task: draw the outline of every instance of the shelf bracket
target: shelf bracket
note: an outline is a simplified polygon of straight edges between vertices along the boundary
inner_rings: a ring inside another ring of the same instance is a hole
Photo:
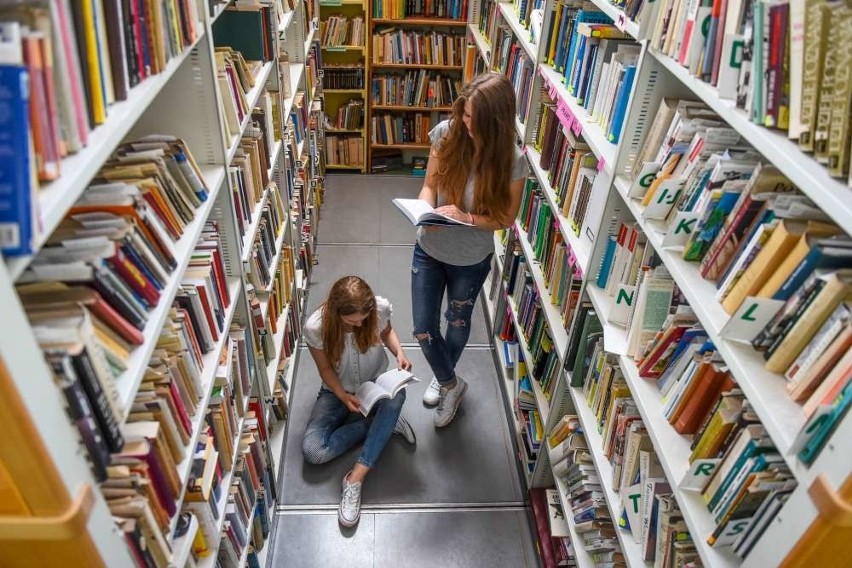
[[[19,515],[9,516],[0,516],[0,541],[57,541],[72,540],[79,537],[86,529],[86,525],[95,500],[91,485],[85,484],[79,491],[77,495],[66,511],[56,516],[28,517]]]
[[[825,474],[820,474],[813,481],[808,490],[810,496],[819,512],[821,518],[835,526],[840,527],[852,527],[852,504],[846,502],[836,490],[832,488]]]

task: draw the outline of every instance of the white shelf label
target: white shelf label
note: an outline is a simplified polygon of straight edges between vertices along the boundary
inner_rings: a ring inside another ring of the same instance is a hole
[[[671,247],[684,247],[693,233],[699,217],[697,213],[680,211],[677,214],[672,225],[664,237],[662,243],[662,247],[666,248]]]
[[[699,459],[690,464],[690,468],[685,475],[680,485],[681,489],[689,491],[702,491],[711,478],[721,459]]]
[[[729,340],[748,343],[758,334],[775,315],[785,302],[781,300],[776,300],[764,298],[747,297],[719,333],[722,337]]]

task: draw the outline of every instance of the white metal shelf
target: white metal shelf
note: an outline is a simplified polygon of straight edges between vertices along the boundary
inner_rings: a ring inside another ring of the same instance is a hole
[[[606,134],[598,123],[593,123],[587,110],[579,106],[574,98],[570,96],[563,82],[564,76],[558,73],[553,67],[541,63],[538,68],[541,75],[547,86],[555,89],[558,100],[564,102],[582,126],[582,137],[586,142],[599,161],[603,160],[604,164],[601,170],[611,177],[613,172],[617,154],[618,145],[607,140]]]
[[[474,40],[474,42],[478,50],[479,54],[486,62],[490,62],[490,52],[491,48],[490,44],[485,36],[477,26],[469,23],[468,28]]]
[[[284,310],[280,315],[277,322],[277,331],[273,337],[273,356],[266,368],[266,374],[271,393],[274,389],[274,384],[284,339],[291,305],[288,303]]]
[[[236,135],[232,137],[230,143],[226,157],[226,163],[231,164],[239,146],[242,137],[251,121],[252,111],[257,104],[262,94],[266,89],[266,83],[275,64],[274,60],[265,63],[255,78],[255,85],[246,93],[245,97],[248,109],[240,125],[240,130]]]
[[[567,488],[563,479],[554,474],[554,480],[561,502],[565,518],[569,528],[570,538],[573,550],[577,568],[594,568],[597,564],[583,546],[584,542],[577,530],[573,512],[570,506],[567,496]],[[548,455],[551,459],[553,455],[553,450],[547,445],[545,440],[542,445],[547,446]],[[550,458],[551,468],[553,463]]]
[[[622,503],[619,493],[612,488],[613,478],[613,471],[612,466],[604,454],[603,441],[601,434],[597,431],[597,420],[588,405],[582,392],[575,387],[567,386],[574,403],[575,409],[580,420],[587,443],[589,452],[592,456],[613,524],[627,564],[631,567],[649,566],[644,560],[640,544],[634,541],[631,532],[622,529],[616,524],[622,513]]]
[[[276,140],[275,144],[272,150],[270,157],[270,167],[267,172],[269,180],[272,180],[275,172],[277,168],[278,159],[281,152],[283,148],[283,140]]]
[[[540,167],[541,154],[531,146],[527,145],[526,150],[540,186],[558,222],[559,229],[565,241],[570,247],[576,257],[583,274],[587,274],[591,255],[591,251],[570,228],[570,221],[562,215],[561,208],[557,206],[555,192],[548,179],[546,171]]]
[[[612,307],[612,299],[593,282],[588,280],[585,289],[588,293],[599,319],[603,326],[604,345],[607,352],[622,355],[626,353],[627,349],[627,330],[622,327],[613,325],[607,320]]]
[[[199,521],[195,515],[191,515],[189,526],[184,534],[179,538],[175,540],[172,546],[172,554],[169,563],[169,568],[184,568],[188,561],[193,548],[193,541],[199,529]]]
[[[679,252],[661,247],[666,229],[658,223],[651,223],[643,218],[641,205],[635,200],[627,197],[628,182],[619,176],[616,181],[616,187],[659,256],[682,292],[735,378],[738,384],[754,408],[779,451],[785,457],[789,467],[800,483],[808,483],[813,476],[790,451],[792,444],[806,422],[806,417],[800,405],[791,398],[786,390],[786,381],[783,376],[766,370],[762,356],[749,345],[737,343],[723,338],[720,332],[730,317],[715,298],[716,288],[712,282],[702,277],[696,264],[684,260]]]
[[[186,447],[186,455],[177,467],[181,490],[176,507],[179,512],[186,493],[186,486],[192,466],[196,444],[201,431],[212,394],[221,353],[229,337],[229,330],[239,299],[242,283],[238,277],[228,278],[228,288],[231,299],[231,304],[227,309],[222,332],[214,348],[203,357],[203,366],[201,378],[201,382],[204,386],[204,392],[202,398],[199,402],[195,416],[191,418],[192,428],[190,440]],[[173,533],[179,515],[175,515],[171,522],[169,534]]]
[[[550,289],[545,283],[542,265],[536,257],[531,245],[527,239],[528,235],[516,220],[514,224],[524,254],[528,260],[527,263],[540,296],[539,300],[558,354],[561,360],[567,352],[568,342],[568,335],[562,322],[562,315],[557,307],[551,302]]]
[[[126,370],[116,379],[115,383],[126,415],[134,399],[164,324],[181,283],[182,278],[209,215],[215,204],[216,197],[222,186],[225,176],[224,167],[202,167],[203,176],[206,181],[209,192],[207,199],[195,212],[195,218],[187,225],[181,238],[176,244],[174,255],[178,265],[172,272],[172,278],[161,291],[157,306],[148,315],[148,320],[143,331],[144,341],[130,355]]]
[[[591,0],[594,5],[611,18],[615,26],[634,39],[637,39],[639,34],[639,24],[628,18],[624,10],[615,6],[604,0]],[[650,18],[651,13],[647,14]]]
[[[680,485],[690,467],[689,457],[691,453],[690,440],[678,433],[664,417],[664,404],[654,381],[645,380],[640,377],[635,363],[626,356],[621,356],[619,362],[621,369],[654,447],[655,452],[662,466],[688,527],[694,543],[705,566],[717,568],[733,568],[740,565],[740,559],[731,551],[730,547],[716,548],[708,544],[706,540],[716,528],[716,524],[698,492],[682,490]]]
[[[733,128],[765,158],[770,161],[819,207],[846,231],[852,230],[852,190],[842,181],[831,177],[826,167],[818,162],[810,155],[800,150],[798,144],[788,139],[785,132],[767,128],[753,123],[743,109],[737,108],[734,101],[719,99],[717,89],[689,74],[688,70],[671,58],[651,48],[648,53],[695,94]]]
[[[515,11],[514,4],[510,2],[499,2],[499,8],[504,20],[508,23],[515,36],[533,62],[538,62],[537,51],[538,53],[538,45],[530,42],[530,32],[520,22],[518,15]]]
[[[205,27],[197,22],[197,37],[191,46],[170,61],[162,72],[147,78],[128,91],[127,99],[110,105],[107,111],[106,121],[89,132],[86,147],[62,160],[60,167],[62,174],[58,179],[48,183],[40,183],[35,202],[41,221],[41,228],[34,240],[34,252],[40,250],[71,208],[78,200],[102,166],[171,79],[205,35]],[[5,261],[13,280],[17,279],[33,259],[34,255],[16,257],[6,257]]]
[[[267,203],[270,197],[270,192],[267,188],[263,194],[262,199],[258,202],[252,215],[250,223],[245,233],[242,238],[242,254],[241,258],[242,262],[248,262],[251,252],[251,248],[258,230],[263,209]]]

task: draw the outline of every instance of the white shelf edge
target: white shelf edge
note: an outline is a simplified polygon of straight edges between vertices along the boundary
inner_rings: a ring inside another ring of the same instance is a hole
[[[185,446],[186,453],[185,457],[177,466],[181,487],[181,491],[177,503],[176,509],[180,511],[184,498],[194,455],[194,449],[201,431],[201,426],[204,422],[204,417],[208,408],[214,385],[220,354],[229,336],[230,327],[239,299],[239,295],[242,284],[238,277],[228,278],[228,288],[231,299],[231,304],[227,309],[223,328],[218,341],[212,350],[203,356],[204,366],[202,373],[201,381],[205,386],[205,392],[200,402],[195,416],[191,418],[192,428],[190,442]],[[176,524],[178,514],[170,521],[169,535],[173,534]]]
[[[289,118],[290,113],[295,100],[295,96],[300,92],[299,85],[305,65],[291,64],[288,67],[290,74],[290,86],[291,94],[284,102],[282,115],[280,116]]]
[[[277,168],[278,158],[282,151],[283,147],[283,140],[276,140],[275,144],[272,151],[270,158],[270,163],[271,165],[267,172],[268,178],[271,182]]]
[[[298,8],[298,1],[295,7],[287,12],[284,13],[281,21],[278,26],[278,32],[284,32],[287,30],[294,20],[296,11]]]
[[[530,40],[530,33],[521,23],[517,14],[514,10],[514,3],[500,1],[499,7],[504,19],[509,25],[513,33],[524,49],[527,54],[533,62],[537,62],[538,44],[533,44]]]
[[[716,88],[690,75],[688,70],[671,58],[654,50],[648,49],[649,54],[670,72],[733,128],[759,152],[765,159],[770,161],[822,210],[847,231],[852,229],[852,190],[842,181],[831,177],[826,167],[818,162],[810,155],[800,150],[798,144],[788,139],[783,131],[774,130],[752,123],[744,111],[736,107],[734,101],[720,99]]]
[[[523,251],[528,260],[527,264],[539,293],[539,299],[556,348],[561,360],[568,348],[568,335],[562,322],[562,315],[551,301],[550,288],[545,284],[542,266],[535,256],[531,245],[527,239],[527,234],[516,220],[514,224]]]
[[[234,136],[231,139],[226,158],[226,163],[230,165],[236,153],[242,138],[251,120],[252,111],[257,104],[262,94],[266,89],[266,84],[275,61],[268,61],[263,66],[258,74],[255,78],[255,85],[246,93],[245,97],[247,104],[248,110],[241,123],[239,132]]]
[[[280,361],[281,351],[285,334],[287,321],[291,305],[288,303],[284,310],[280,315],[277,322],[278,331],[273,335],[273,356],[271,361],[266,367],[267,378],[271,393],[273,390],[277,368]]]
[[[583,274],[587,274],[591,255],[591,251],[580,240],[569,228],[570,223],[567,218],[562,215],[561,210],[556,204],[556,199],[555,192],[550,183],[547,177],[547,172],[541,168],[540,163],[541,155],[538,150],[528,145],[526,147],[536,176],[552,210],[558,219],[560,232],[568,245],[574,253],[577,259]]]
[[[779,451],[800,483],[809,482],[814,476],[789,450],[806,421],[801,405],[793,400],[786,391],[786,381],[782,375],[769,372],[764,367],[762,356],[748,345],[736,343],[723,338],[719,333],[730,318],[714,297],[716,290],[714,284],[701,276],[696,265],[683,259],[677,251],[662,248],[662,235],[660,225],[653,225],[642,218],[642,206],[635,200],[626,197],[626,182],[618,177],[616,187],[675,281],[734,376],[738,384],[754,408]]]
[[[196,22],[197,39],[179,55],[169,61],[164,71],[149,77],[128,91],[127,100],[114,103],[108,107],[106,121],[89,132],[86,146],[79,151],[62,159],[60,169],[63,173],[58,179],[48,183],[40,183],[34,205],[40,218],[41,229],[34,239],[34,254],[15,257],[4,257],[13,282],[20,276],[88,186],[90,182],[116,148],[124,139],[151,104],[204,37],[206,29],[202,22]]]
[[[558,100],[565,102],[575,117],[582,125],[582,131],[581,136],[598,159],[604,159],[603,173],[611,177],[613,173],[617,154],[617,145],[608,141],[604,132],[600,125],[592,122],[587,110],[579,106],[573,97],[569,95],[563,82],[564,76],[555,71],[553,67],[542,63],[538,65],[539,72],[556,88]]]
[[[271,293],[275,280],[275,274],[277,267],[283,248],[283,243],[286,232],[286,224],[282,223],[282,226],[280,227],[279,234],[276,238],[275,249],[275,253],[268,268],[272,276],[269,285],[257,291],[267,293]]]
[[[689,460],[691,443],[686,437],[679,434],[664,417],[662,399],[654,381],[647,380],[640,377],[635,363],[625,356],[621,356],[619,362],[621,369],[654,447],[657,456],[662,466],[688,527],[694,543],[704,565],[716,568],[733,568],[739,566],[741,562],[733,553],[729,547],[721,548],[714,548],[706,542],[706,538],[712,534],[716,526],[711,514],[703,503],[698,492],[684,490],[679,487],[690,467]]]
[[[567,386],[582,426],[584,435],[587,441],[589,452],[592,456],[610,514],[613,526],[616,532],[623,554],[628,565],[632,567],[649,566],[642,558],[641,545],[634,542],[631,531],[623,530],[617,523],[622,511],[620,496],[612,487],[613,472],[612,466],[603,453],[603,439],[597,428],[597,422],[588,405],[582,392],[575,387]]]
[[[593,568],[597,565],[590,555],[583,546],[584,542],[577,531],[573,511],[570,506],[567,496],[567,488],[562,478],[554,475],[554,480],[560,499],[565,517],[569,528],[570,538],[574,552],[574,557],[576,562],[577,568]],[[552,454],[552,450],[548,445],[547,450],[550,457]],[[616,531],[620,529],[616,525]],[[550,460],[551,465],[553,460]]]
[[[468,28],[473,38],[479,54],[486,62],[490,62],[490,44],[480,29],[474,24],[469,24]]]
[[[639,30],[639,24],[628,18],[624,10],[615,6],[604,0],[591,0],[599,9],[612,19],[616,26],[635,40],[638,40]]]
[[[224,167],[202,166],[203,177],[207,182],[209,193],[206,201],[196,210],[194,219],[187,225],[183,235],[174,248],[178,265],[172,272],[172,277],[161,292],[157,306],[151,311],[143,333],[144,342],[130,354],[127,370],[118,377],[115,382],[123,408],[128,411],[138,389],[164,323],[181,282],[182,277],[189,263],[190,258],[224,181],[225,175]]]
[[[241,238],[242,244],[242,249],[241,262],[248,262],[251,250],[251,245],[254,240],[259,227],[259,223],[263,209],[269,198],[269,190],[265,189],[262,198],[256,205],[249,225],[246,232]]]
[[[608,321],[608,317],[612,304],[612,299],[593,282],[587,280],[586,290],[592,302],[594,308],[603,327],[605,351],[619,355],[623,355],[627,349],[627,330]]]

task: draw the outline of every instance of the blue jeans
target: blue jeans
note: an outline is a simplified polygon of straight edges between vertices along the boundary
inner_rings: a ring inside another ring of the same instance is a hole
[[[456,266],[436,260],[415,244],[413,256],[411,285],[412,292],[414,335],[439,383],[447,386],[455,380],[455,367],[470,336],[472,312],[483,284],[491,268],[491,254],[478,264],[466,266]],[[444,315],[447,320],[446,334],[441,333],[440,314],[445,291],[447,295],[447,310]]]
[[[303,439],[302,448],[305,460],[313,464],[321,464],[332,460],[363,441],[365,441],[357,462],[369,468],[373,468],[391,436],[405,400],[405,390],[400,391],[392,400],[382,399],[375,406],[369,418],[357,413],[358,419],[347,423],[347,419],[352,414],[346,406],[336,395],[326,388],[322,388],[319,392],[311,413]]]

